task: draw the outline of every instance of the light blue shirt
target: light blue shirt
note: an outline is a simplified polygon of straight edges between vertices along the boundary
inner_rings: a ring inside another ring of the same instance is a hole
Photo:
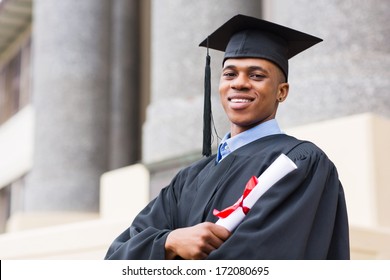
[[[282,134],[283,132],[281,131],[276,119],[271,119],[252,128],[236,135],[237,136],[231,137],[230,133],[227,133],[222,140],[218,147],[217,158],[215,159],[219,162],[228,155],[232,152],[243,146],[263,137],[276,134]]]

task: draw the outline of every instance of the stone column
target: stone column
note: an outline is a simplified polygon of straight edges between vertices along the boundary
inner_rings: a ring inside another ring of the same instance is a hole
[[[390,14],[390,2],[381,0],[366,1],[352,0],[339,1],[335,0],[328,0],[314,1],[306,0],[290,1],[286,0],[274,1],[267,0],[267,18],[323,38],[323,42],[290,60],[290,93],[288,98],[281,108],[278,116],[285,126],[293,126],[328,119],[367,112],[378,114],[390,118],[390,99],[387,94],[390,86],[390,36],[390,26],[388,22]]]
[[[140,38],[139,29],[140,28],[139,17],[140,9],[138,1],[120,0],[114,0],[112,11],[112,58],[111,91],[110,155],[109,168],[114,169],[126,166],[139,160],[141,155],[140,144],[141,140],[140,99],[140,59],[139,42]]]
[[[61,1],[37,0],[34,4],[33,43],[33,103],[36,113],[34,159],[32,171],[28,178],[24,196],[26,213],[47,212],[97,212],[99,205],[99,177],[107,168],[109,93],[109,83],[110,63],[109,59],[111,7],[110,1],[78,0]]]
[[[151,97],[143,132],[143,161],[148,163],[159,161],[192,153],[198,153],[201,157],[203,116],[203,86],[206,49],[198,47],[200,42],[223,23],[237,13],[241,13],[256,16],[261,16],[261,8],[260,1],[250,0],[245,1],[227,0],[213,3],[207,0],[191,1],[163,0],[152,0],[152,11]],[[228,130],[228,125],[219,102],[218,83],[222,62],[222,53],[215,51],[211,51],[212,67],[212,101],[214,118],[219,134],[223,135]]]

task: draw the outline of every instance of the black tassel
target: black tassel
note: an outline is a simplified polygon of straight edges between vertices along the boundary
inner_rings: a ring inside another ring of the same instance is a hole
[[[209,52],[208,48],[207,46],[207,51],[205,71],[204,90],[204,113],[203,136],[203,148],[202,155],[208,157],[212,154],[211,147],[211,76],[210,63],[211,57],[210,59]]]

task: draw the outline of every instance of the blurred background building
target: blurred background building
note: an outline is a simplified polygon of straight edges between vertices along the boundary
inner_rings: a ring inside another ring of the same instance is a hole
[[[352,259],[390,259],[390,74],[389,1],[329,0],[262,0],[200,0],[196,1],[174,0],[70,0],[64,1],[42,0],[0,0],[0,259],[102,259],[111,241],[128,226],[136,213],[167,184],[179,169],[201,157],[203,92],[205,50],[197,46],[213,30],[237,13],[260,17],[310,33],[325,39],[322,43],[290,60],[290,96],[280,109],[277,118],[287,133],[313,141],[321,147],[336,164],[345,189],[350,221]],[[218,134],[221,138],[229,128],[219,103],[217,92],[222,53],[211,51],[212,67],[213,115]]]

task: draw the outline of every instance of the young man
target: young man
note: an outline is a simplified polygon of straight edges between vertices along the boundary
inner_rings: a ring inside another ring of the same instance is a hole
[[[281,132],[275,117],[279,103],[288,97],[289,86],[287,82],[289,58],[321,41],[321,39],[272,23],[247,16],[237,15],[224,24],[200,44],[225,52],[219,88],[221,102],[231,124],[230,132],[223,138],[216,155],[205,158],[180,171],[168,186],[138,214],[131,226],[114,241],[106,255],[106,259],[349,259],[348,221],[343,190],[334,165],[318,147],[309,142],[298,140]],[[231,232],[215,223],[218,218],[213,215],[213,209],[223,209],[234,204],[242,194],[248,180],[252,177],[261,175],[282,152],[296,164],[297,168],[270,188],[255,204],[238,227]]]

